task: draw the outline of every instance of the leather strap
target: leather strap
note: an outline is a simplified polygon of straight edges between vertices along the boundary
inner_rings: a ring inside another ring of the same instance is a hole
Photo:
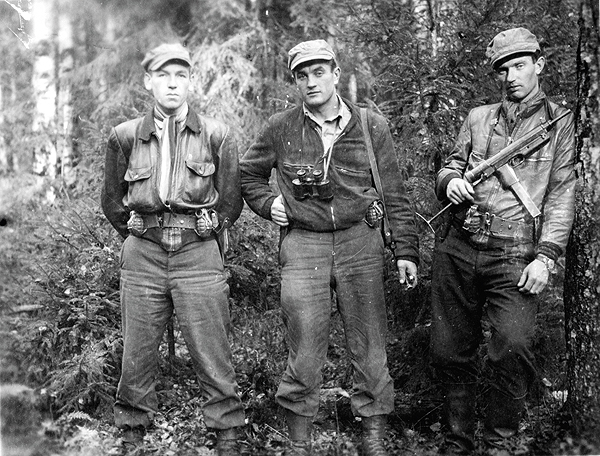
[[[166,212],[159,214],[143,214],[142,217],[144,221],[144,228],[148,229],[153,227],[168,228],[195,229],[196,225],[196,216],[194,215],[171,213],[173,212]]]
[[[515,220],[506,219],[493,214],[475,211],[466,217],[468,221],[460,217],[454,217],[454,226],[470,234],[483,233],[501,239],[507,239],[527,241],[532,241],[534,236],[534,224]]]
[[[384,241],[393,251],[395,247],[395,243],[392,240],[392,232],[387,213],[384,194],[376,160],[373,148],[368,125],[368,113],[366,108],[360,108],[360,114],[363,132],[369,158],[372,175],[376,190],[384,206],[383,229]]]

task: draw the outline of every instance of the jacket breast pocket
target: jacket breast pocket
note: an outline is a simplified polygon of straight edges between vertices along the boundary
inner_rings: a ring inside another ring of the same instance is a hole
[[[211,162],[199,162],[188,160],[185,162],[186,168],[186,176],[184,188],[184,201],[188,203],[202,204],[210,201],[213,197],[214,190],[213,181],[213,177],[216,170],[215,164]]]
[[[124,179],[128,184],[128,199],[127,203],[130,208],[131,209],[142,212],[148,212],[154,209],[153,199],[152,195],[154,194],[152,184],[152,167],[143,167],[131,168],[133,167],[127,169]]]
[[[335,165],[334,169],[335,173],[339,176],[339,180],[349,187],[359,188],[363,190],[371,188],[373,186],[372,177],[370,169],[360,170]]]
[[[297,172],[301,169],[308,171],[312,169],[312,165],[302,164],[284,162],[282,167],[283,173],[290,181],[298,177]]]

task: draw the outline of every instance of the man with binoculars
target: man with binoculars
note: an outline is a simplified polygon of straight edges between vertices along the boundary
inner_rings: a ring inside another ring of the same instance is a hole
[[[288,63],[302,102],[299,106],[274,115],[241,160],[243,197],[253,211],[282,227],[280,258],[282,269],[281,303],[289,350],[288,365],[276,394],[276,400],[284,410],[289,430],[290,443],[286,455],[308,455],[311,451],[311,424],[318,410],[323,367],[327,353],[332,291],[336,293],[337,307],[343,319],[348,351],[354,370],[351,404],[354,414],[361,418],[363,429],[363,453],[367,455],[386,455],[384,444],[386,417],[394,408],[393,383],[388,371],[385,345],[387,326],[383,281],[384,243],[380,228],[383,205],[374,184],[366,143],[371,142],[381,178],[387,214],[392,230],[400,282],[412,287],[417,283],[418,244],[413,215],[395,155],[391,134],[384,117],[369,111],[367,117],[368,131],[363,130],[360,108],[337,95],[336,87],[341,74],[332,47],[324,39],[302,42],[290,50]],[[268,183],[274,167],[280,194],[275,193]]]

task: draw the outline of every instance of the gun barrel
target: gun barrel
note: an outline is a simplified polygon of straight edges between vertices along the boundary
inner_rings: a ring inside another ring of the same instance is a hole
[[[472,183],[483,177],[483,181],[500,167],[507,163],[526,147],[531,151],[546,139],[545,135],[555,123],[570,113],[570,111],[566,111],[558,117],[547,121],[539,125],[525,135],[509,145],[493,156],[481,163],[471,170],[465,173],[464,178],[468,181]]]

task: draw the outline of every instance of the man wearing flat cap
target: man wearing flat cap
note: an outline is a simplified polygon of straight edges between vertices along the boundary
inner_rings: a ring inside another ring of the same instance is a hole
[[[311,426],[319,406],[319,392],[323,377],[322,370],[327,354],[332,292],[336,293],[337,307],[343,319],[349,354],[354,370],[351,404],[354,414],[361,418],[363,429],[363,453],[367,455],[386,455],[384,444],[386,417],[393,409],[393,384],[388,371],[386,352],[386,313],[383,282],[384,242],[378,224],[382,214],[383,198],[391,226],[400,281],[412,287],[417,282],[418,244],[413,215],[396,158],[391,135],[385,119],[376,113],[361,109],[338,95],[336,89],[340,76],[334,51],[325,40],[302,42],[289,51],[288,66],[292,73],[302,103],[296,107],[274,115],[241,160],[242,190],[245,200],[253,211],[281,227],[280,261],[282,268],[281,301],[289,351],[288,364],[276,394],[276,400],[284,410],[289,430],[290,444],[286,455],[307,455],[311,453]],[[372,143],[385,195],[379,195],[373,183],[374,175],[370,164],[367,142]],[[280,192],[276,194],[268,183],[273,167]]]
[[[486,361],[489,377],[483,386],[484,444],[497,447],[507,446],[518,430],[528,388],[537,377],[532,347],[537,306],[536,297],[545,287],[559,257],[564,253],[574,215],[574,121],[571,113],[554,123],[538,147],[520,150],[509,164],[514,172],[511,179],[507,179],[509,169],[498,171],[478,184],[469,181],[464,174],[545,122],[559,117],[567,111],[549,100],[540,88],[539,77],[546,63],[535,35],[523,28],[515,28],[498,33],[487,47],[487,56],[503,91],[503,101],[471,110],[461,129],[454,148],[436,177],[437,198],[453,202],[451,222],[445,239],[437,242],[434,255],[432,283],[432,322],[431,345],[432,363],[444,388],[444,421],[446,428],[445,451],[450,454],[468,454],[474,450],[475,402],[479,377],[477,355],[482,336],[482,318],[486,317],[490,327]]]
[[[155,100],[154,108],[144,117],[125,122],[112,129],[107,144],[104,184],[101,201],[105,215],[124,240],[121,255],[121,277],[120,284],[124,347],[121,374],[114,409],[115,425],[124,431],[124,442],[135,443],[140,441],[158,409],[156,382],[158,364],[157,351],[167,323],[175,311],[201,387],[206,398],[203,408],[205,425],[217,431],[217,455],[239,455],[235,428],[244,425],[244,412],[238,393],[228,336],[230,321],[228,302],[229,289],[225,279],[222,256],[226,231],[238,218],[242,207],[237,146],[227,126],[216,120],[197,114],[187,103],[192,64],[188,50],[178,43],[161,45],[149,51],[142,62],[145,88],[151,92]]]

